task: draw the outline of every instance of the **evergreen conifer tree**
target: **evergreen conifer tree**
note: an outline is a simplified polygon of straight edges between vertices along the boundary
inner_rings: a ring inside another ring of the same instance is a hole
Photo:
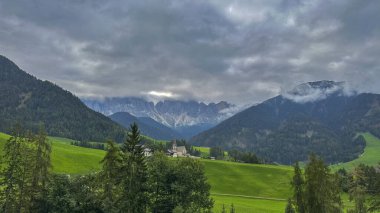
[[[292,204],[291,199],[288,199],[288,201],[285,211],[285,213],[295,213],[295,211]]]
[[[136,213],[145,212],[148,203],[147,192],[147,169],[143,149],[140,143],[141,141],[140,132],[136,123],[133,123],[130,128],[128,134],[127,139],[122,148],[124,153],[123,160],[123,172],[125,173],[125,177],[123,177],[123,184],[122,201],[123,209],[127,209],[127,213]]]
[[[337,212],[341,212],[342,207],[342,203],[340,198],[340,194],[338,186],[338,181],[336,176],[331,175],[329,169],[320,158],[313,154],[310,157],[309,162],[305,169],[305,200],[306,212],[311,213],[322,213]]]
[[[304,180],[302,174],[302,172],[299,166],[299,163],[297,162],[294,167],[294,174],[292,182],[293,192],[293,198],[295,202],[296,209],[298,213],[305,213],[304,193]]]
[[[105,157],[101,160],[102,166],[102,170],[99,174],[103,189],[102,197],[103,209],[107,212],[117,212],[116,200],[118,200],[119,192],[118,188],[120,181],[120,171],[122,160],[121,152],[117,144],[110,140],[107,143],[107,151]]]

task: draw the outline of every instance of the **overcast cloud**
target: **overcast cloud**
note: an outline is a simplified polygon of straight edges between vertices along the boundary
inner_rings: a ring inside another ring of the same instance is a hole
[[[110,1],[94,0],[0,0],[0,53],[14,61],[23,69],[39,78],[49,80],[81,97],[132,96],[160,96],[164,98],[193,99],[207,102],[224,100],[239,104],[253,103],[267,99],[303,82],[321,80],[347,81],[360,90],[380,93],[380,1],[372,0],[256,0],[236,1],[218,0],[127,0],[114,0]]]

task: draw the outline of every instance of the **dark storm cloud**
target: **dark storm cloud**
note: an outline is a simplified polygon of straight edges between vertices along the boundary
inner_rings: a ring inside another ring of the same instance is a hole
[[[77,1],[72,0],[54,1],[35,0],[13,1],[0,0],[0,52],[17,63],[24,69],[40,78],[50,80],[82,97],[161,95],[165,97],[211,101],[225,100],[237,103],[253,103],[268,98],[303,82],[326,79],[349,82],[362,90],[380,92],[380,87],[376,80],[380,78],[380,63],[378,59],[380,52],[380,14],[378,10],[380,2],[363,0],[305,1],[300,0],[234,1],[215,0],[203,1],[152,0],[112,1],[89,0]]]

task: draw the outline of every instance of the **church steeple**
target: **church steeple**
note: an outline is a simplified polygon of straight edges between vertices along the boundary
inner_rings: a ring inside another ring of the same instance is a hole
[[[172,150],[175,151],[177,150],[177,147],[176,140],[173,141]]]

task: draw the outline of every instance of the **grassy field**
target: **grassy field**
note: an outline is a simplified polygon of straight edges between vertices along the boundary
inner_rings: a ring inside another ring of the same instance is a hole
[[[237,212],[283,212],[286,205],[286,200],[290,195],[290,180],[293,172],[292,167],[284,166],[260,165],[246,164],[222,161],[202,160],[205,164],[206,174],[212,187],[211,193],[215,201],[214,209],[217,213],[222,209],[223,203],[228,209],[232,202],[233,203]]]
[[[281,200],[279,201],[274,200],[258,199],[258,197],[287,199],[289,192],[289,182],[292,171],[290,167],[282,166],[258,165],[245,164],[222,161],[202,160],[205,166],[207,176],[212,187],[211,191],[212,195],[215,200],[215,209],[217,213],[224,203],[228,208],[232,202],[238,212],[278,212],[284,209],[286,202]],[[99,161],[101,160],[105,152],[101,150],[91,149],[70,145],[71,139],[48,137],[52,145],[52,157],[53,171],[57,173],[78,174],[83,174],[100,169]],[[10,136],[0,133],[0,149],[2,150],[4,143]]]
[[[208,147],[200,147],[194,146],[194,149],[199,150],[201,153],[201,157],[204,158],[208,158],[209,156],[209,152],[210,148]]]
[[[285,207],[287,202],[285,201],[278,201],[259,199],[255,199],[242,197],[224,196],[219,196],[213,195],[213,198],[215,202],[214,205],[214,212],[216,213],[221,212],[223,205],[224,205],[228,213],[232,202],[234,206],[237,213],[273,213],[284,212]]]
[[[380,139],[376,137],[369,133],[364,133],[361,135],[363,135],[366,141],[366,146],[362,155],[358,158],[352,161],[344,163],[337,164],[331,166],[332,170],[337,170],[341,168],[346,168],[344,169],[350,170],[362,163],[368,165],[375,166],[373,165],[378,165],[380,161]]]
[[[245,164],[232,162],[201,159],[205,166],[207,176],[212,187],[211,194],[215,201],[214,209],[216,213],[221,211],[223,204],[228,211],[232,202],[237,212],[283,212],[286,204],[286,200],[290,195],[291,191],[289,183],[293,172],[292,167],[286,166],[262,165]],[[83,174],[100,169],[100,161],[106,152],[99,150],[86,148],[70,145],[71,140],[63,138],[59,138],[49,137],[53,148],[52,155],[53,171],[57,173],[78,174]],[[367,141],[367,146],[362,156],[356,160],[346,163],[332,166],[333,169],[344,167],[349,169],[360,163],[366,163],[374,166],[380,159],[380,144],[380,140],[370,134],[367,133],[363,135]],[[9,137],[9,136],[0,132],[0,152],[2,151],[4,143]],[[201,152],[208,152],[208,148],[201,148]]]
[[[49,137],[49,140],[52,144],[52,153],[51,160],[52,158],[53,171],[57,173],[76,174],[82,174],[101,169],[99,163],[103,157],[105,152],[101,150],[87,148],[70,145],[71,140],[63,138],[59,138]],[[0,152],[2,152],[5,141],[10,137],[6,134],[0,133]]]

